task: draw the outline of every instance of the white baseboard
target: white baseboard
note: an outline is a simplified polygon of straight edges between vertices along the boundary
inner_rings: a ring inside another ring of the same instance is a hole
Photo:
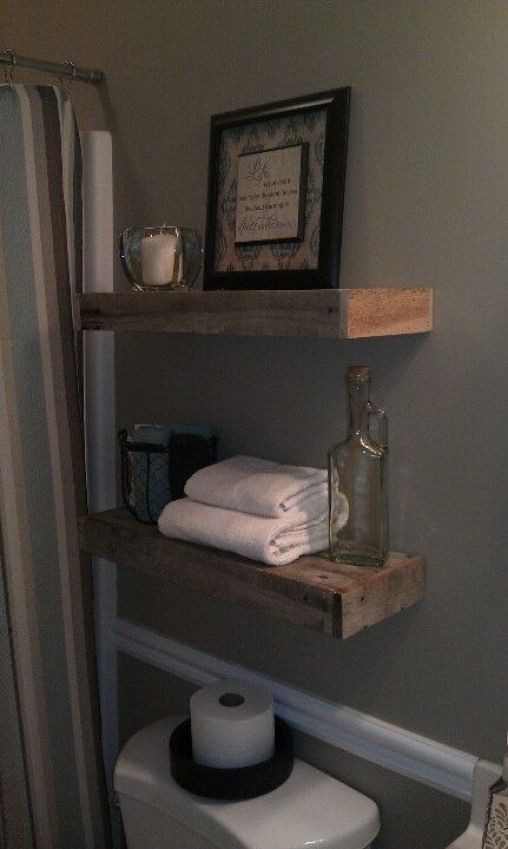
[[[470,801],[472,797],[474,768],[477,761],[476,757],[380,720],[351,708],[319,698],[195,649],[117,617],[113,625],[113,640],[118,651],[163,670],[170,674],[199,686],[204,686],[222,678],[235,678],[263,685],[273,693],[277,715],[286,720],[294,729],[395,772],[463,800]]]

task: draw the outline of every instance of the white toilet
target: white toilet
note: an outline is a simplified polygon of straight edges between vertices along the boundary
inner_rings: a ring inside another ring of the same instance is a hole
[[[225,802],[202,798],[183,790],[172,778],[169,762],[169,738],[174,728],[182,722],[183,717],[172,717],[152,724],[139,732],[126,744],[117,761],[114,781],[123,819],[128,849],[306,849],[312,845],[321,849],[368,849],[379,830],[379,812],[375,803],[356,791],[296,758],[291,776],[284,784],[266,795],[245,801]]]

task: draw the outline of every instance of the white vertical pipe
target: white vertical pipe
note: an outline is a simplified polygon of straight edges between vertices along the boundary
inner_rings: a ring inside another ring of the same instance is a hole
[[[94,512],[111,508],[116,502],[115,467],[116,443],[114,335],[109,332],[86,332],[84,336],[85,403],[85,425],[88,493],[90,510]],[[114,256],[112,138],[109,131],[88,131],[81,135],[83,156],[84,256],[84,292],[113,292],[113,260]],[[105,561],[94,558],[95,610],[103,755],[109,795],[113,798],[113,771],[118,749],[117,660],[112,630],[117,608],[116,567]],[[119,845],[115,826],[113,822],[114,845]]]

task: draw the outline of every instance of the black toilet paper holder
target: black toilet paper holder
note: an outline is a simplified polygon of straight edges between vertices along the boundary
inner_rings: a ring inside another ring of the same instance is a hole
[[[275,746],[274,755],[269,759],[251,766],[238,768],[213,768],[196,763],[193,758],[190,718],[181,723],[171,734],[169,742],[170,766],[172,776],[178,785],[193,794],[216,800],[237,801],[259,797],[274,790],[285,782],[291,774],[294,760],[293,747],[293,735],[290,727],[281,718],[275,717]]]

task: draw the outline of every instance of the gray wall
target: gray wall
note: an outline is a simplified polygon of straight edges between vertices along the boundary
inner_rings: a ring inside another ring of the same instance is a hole
[[[210,114],[345,85],[353,86],[341,277],[343,285],[432,285],[436,291],[436,330],[428,337],[342,343],[316,340],[126,337],[118,338],[119,424],[129,427],[134,421],[207,420],[218,428],[223,456],[240,451],[292,462],[324,464],[327,448],[345,432],[343,374],[348,363],[363,361],[373,368],[373,396],[390,411],[392,548],[425,553],[429,567],[425,602],[343,644],[188,592],[175,591],[130,572],[120,575],[120,613],[176,638],[451,745],[497,761],[501,758],[508,713],[506,646],[507,587],[506,478],[506,389],[507,154],[508,4],[491,0],[387,0],[375,2],[313,0],[58,1],[6,0],[2,42],[24,53],[104,67],[109,83],[102,95],[76,85],[74,97],[82,128],[112,126],[116,133],[116,227],[174,221],[204,228]],[[463,827],[467,807],[359,761],[300,740],[309,756],[379,800],[385,825],[378,847],[437,849]],[[187,688],[127,659],[121,664],[120,705],[123,734],[187,699]],[[126,286],[118,268],[118,287]]]

